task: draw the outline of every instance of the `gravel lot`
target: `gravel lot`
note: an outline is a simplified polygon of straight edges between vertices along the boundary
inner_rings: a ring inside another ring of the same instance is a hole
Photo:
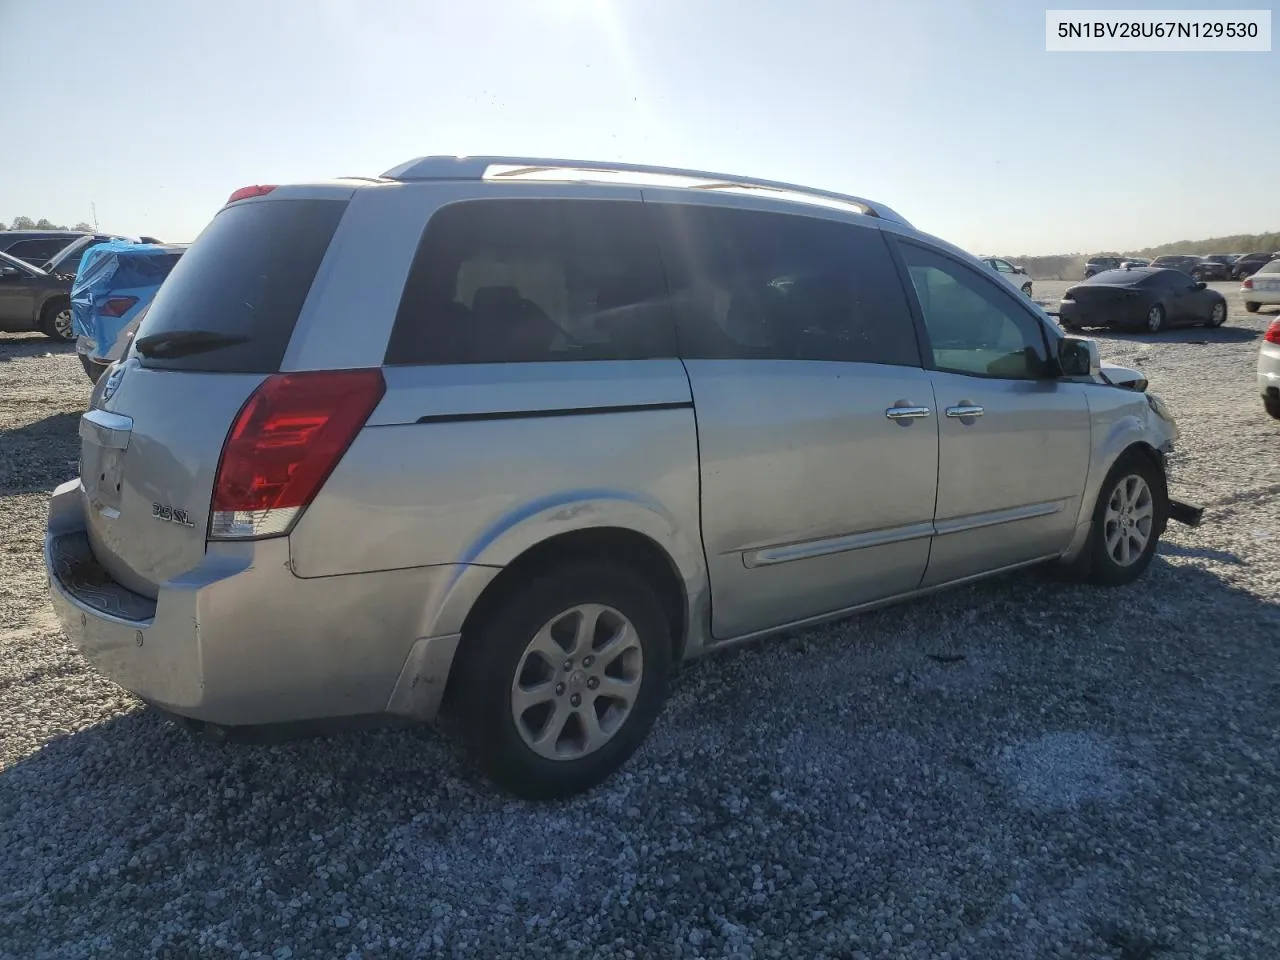
[[[1038,573],[1021,574],[704,660],[683,674],[653,737],[623,774],[595,793],[563,805],[529,805],[501,798],[475,779],[442,736],[427,730],[380,731],[273,746],[215,746],[191,739],[94,674],[61,634],[48,604],[40,551],[48,491],[75,472],[77,417],[90,391],[73,353],[37,336],[0,336],[0,957],[760,957],[1259,958],[1280,956],[1280,425],[1264,415],[1253,385],[1259,335],[1273,314],[1246,315],[1234,294],[1227,328],[1102,338],[1105,358],[1145,369],[1185,430],[1176,466],[1183,494],[1210,507],[1200,530],[1173,525],[1145,581],[1107,592],[1062,584]],[[1068,284],[1042,282],[1036,294],[1054,297]]]

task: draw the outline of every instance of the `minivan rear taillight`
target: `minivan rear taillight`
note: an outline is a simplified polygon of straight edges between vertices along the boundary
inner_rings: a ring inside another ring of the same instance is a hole
[[[1275,344],[1280,344],[1280,319],[1272,322],[1264,336],[1266,341]]]
[[[254,392],[239,413],[224,444],[214,484],[209,531],[209,539],[243,539],[286,534],[329,476],[385,393],[385,384],[380,369],[358,369],[270,375]]]

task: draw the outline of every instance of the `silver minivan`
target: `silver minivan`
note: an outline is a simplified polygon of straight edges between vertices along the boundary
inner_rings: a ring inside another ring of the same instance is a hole
[[[700,172],[572,161],[426,157],[374,178],[248,188],[235,192],[164,282],[125,356],[99,380],[81,424],[80,476],[54,491],[44,549],[54,602],[66,631],[102,673],[161,710],[214,731],[369,715],[427,720],[450,712],[482,768],[505,789],[530,797],[564,796],[601,782],[638,747],[658,714],[674,667],[720,647],[1045,561],[1099,584],[1127,584],[1145,571],[1170,513],[1164,463],[1177,431],[1159,399],[1108,381],[1091,341],[1066,336],[1010,282],[876,202],[776,183]]]

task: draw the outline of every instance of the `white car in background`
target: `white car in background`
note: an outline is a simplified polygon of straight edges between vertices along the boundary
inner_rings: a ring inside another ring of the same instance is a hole
[[[1257,312],[1262,305],[1280,305],[1280,260],[1272,260],[1262,266],[1253,274],[1243,279],[1240,292],[1245,307],[1248,312]]]
[[[1274,418],[1280,420],[1280,320],[1274,320],[1265,335],[1260,352],[1257,374],[1258,384],[1266,411]]]
[[[1017,266],[1005,259],[994,257],[979,257],[981,261],[995,271],[1002,274],[1028,297],[1032,296],[1033,283],[1031,278],[1023,267]]]

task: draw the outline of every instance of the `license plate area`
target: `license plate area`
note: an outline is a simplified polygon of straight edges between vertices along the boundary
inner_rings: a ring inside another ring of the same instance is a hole
[[[133,425],[131,418],[98,410],[91,410],[83,416],[80,423],[81,449],[80,475],[87,502],[97,511],[112,519],[119,516],[125,455],[127,451]]]

